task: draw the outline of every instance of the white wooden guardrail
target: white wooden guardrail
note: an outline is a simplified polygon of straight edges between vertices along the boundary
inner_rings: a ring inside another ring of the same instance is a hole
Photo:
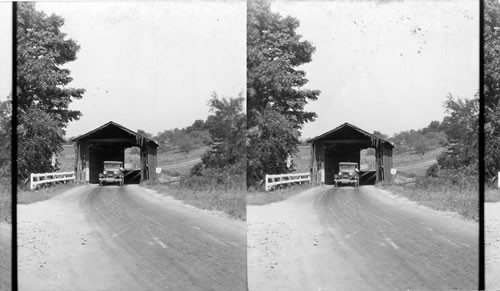
[[[293,183],[300,182],[300,183],[305,182],[311,182],[311,178],[309,172],[305,173],[298,173],[288,174],[266,175],[265,178],[265,190],[267,191],[271,190],[273,186],[283,184]]]
[[[38,174],[32,173],[30,176],[30,189],[33,190],[37,187],[36,186],[41,184],[62,181],[75,181],[76,176],[74,172],[61,172],[57,173],[46,173]]]

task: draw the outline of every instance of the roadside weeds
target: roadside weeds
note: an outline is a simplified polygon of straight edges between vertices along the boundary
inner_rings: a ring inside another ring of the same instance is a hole
[[[0,222],[6,222],[10,224],[12,223],[12,193],[11,189],[10,179],[3,179],[0,183]]]
[[[159,183],[155,184],[151,183],[145,183],[142,185],[153,190],[154,190],[163,195],[167,195],[183,202],[201,209],[221,211],[234,218],[246,221],[246,191],[237,188],[219,189],[214,189],[202,191],[187,188],[173,184],[169,184],[171,185]]]
[[[479,217],[479,197],[477,187],[471,186],[460,188],[455,185],[443,184],[439,186],[435,185],[430,185],[426,188],[422,188],[414,184],[400,185],[380,183],[375,186],[403,196],[410,200],[439,211],[449,211],[458,213],[464,218],[469,220],[478,221]]]
[[[500,189],[496,188],[488,188],[485,190],[485,194],[484,201],[487,202],[499,202],[500,200]]]
[[[249,190],[247,197],[247,205],[264,205],[288,199],[290,197],[312,187],[312,184],[304,184],[302,185],[294,185],[286,187],[271,191],[255,190]]]
[[[17,204],[29,204],[50,199],[68,190],[77,186],[79,184],[73,183],[68,183],[66,184],[57,184],[53,186],[47,187],[37,190],[33,190],[33,191],[25,189],[18,187],[17,200]]]

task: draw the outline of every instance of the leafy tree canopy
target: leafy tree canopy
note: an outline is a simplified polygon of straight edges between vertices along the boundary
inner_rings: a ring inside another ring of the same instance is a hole
[[[0,152],[0,180],[9,179],[11,172],[11,140],[12,122],[11,124],[12,116],[12,103],[10,95],[6,101],[0,101],[0,148],[2,149]],[[2,183],[11,183],[4,181],[0,181]]]
[[[247,96],[249,119],[249,127],[255,127],[258,115],[263,113],[267,108],[280,113],[292,123],[297,130],[305,123],[314,120],[317,114],[311,112],[305,112],[304,108],[308,100],[316,100],[321,91],[301,89],[307,82],[304,71],[297,69],[300,65],[310,62],[315,48],[307,41],[300,41],[301,36],[295,32],[299,25],[299,20],[289,16],[284,18],[270,10],[270,3],[266,1],[249,1],[247,13]]]
[[[79,47],[74,40],[66,38],[66,34],[60,31],[65,21],[61,17],[54,15],[48,16],[44,13],[36,10],[33,2],[18,2],[17,27],[17,81],[16,96],[18,103],[18,180],[22,182],[29,177],[29,173],[40,173],[56,171],[58,165],[52,166],[51,157],[62,149],[64,130],[68,122],[79,119],[81,112],[68,109],[72,99],[80,99],[85,90],[66,86],[72,81],[69,70],[62,66],[68,62],[74,61]]]
[[[300,136],[299,131],[306,122],[314,121],[317,113],[304,111],[304,108],[308,101],[317,99],[321,91],[302,88],[308,81],[303,70],[297,69],[302,65],[311,61],[315,49],[309,41],[301,40],[301,35],[297,34],[296,30],[299,26],[299,21],[291,16],[284,17],[271,11],[270,2],[264,0],[248,1],[247,18],[247,101],[248,123],[248,149],[247,182],[249,186],[255,185],[261,181],[265,174],[284,173],[291,171],[286,164],[287,157],[297,151]]]
[[[39,173],[52,172],[58,170],[57,165],[52,166],[51,159],[53,154],[62,150],[63,134],[57,122],[49,114],[35,106],[27,109],[25,114],[19,115],[19,124],[17,128],[18,144],[18,179],[21,183],[29,178],[30,173]]]
[[[80,88],[73,88],[66,86],[71,82],[70,71],[62,66],[67,63],[75,60],[79,47],[74,40],[66,38],[66,34],[60,31],[65,21],[61,17],[53,14],[49,16],[35,9],[35,2],[19,2],[18,6],[17,49],[17,68],[18,72],[17,87],[17,95],[19,114],[23,114],[35,105],[56,121],[59,127],[64,128],[68,122],[79,119],[81,112],[68,109],[72,99],[80,99],[85,90]]]
[[[212,114],[207,119],[205,124],[209,131],[215,143],[212,150],[206,153],[202,158],[203,165],[207,168],[215,168],[222,169],[228,167],[233,167],[234,174],[243,175],[245,171],[246,163],[245,156],[246,158],[246,137],[247,119],[243,109],[244,98],[240,96],[237,98],[220,98],[214,93],[209,103]]]
[[[485,133],[485,173],[487,182],[493,182],[497,177],[498,171],[500,171],[500,69],[500,3],[496,0],[485,0],[484,30],[484,93],[485,115],[485,125],[484,129]]]
[[[477,166],[478,157],[478,135],[479,125],[478,121],[479,115],[479,100],[477,96],[473,99],[459,99],[455,100],[450,94],[445,104],[447,115],[443,120],[442,127],[447,136],[450,143],[448,150],[438,157],[438,162],[441,167],[445,169],[457,169]],[[477,167],[474,172],[477,174]]]

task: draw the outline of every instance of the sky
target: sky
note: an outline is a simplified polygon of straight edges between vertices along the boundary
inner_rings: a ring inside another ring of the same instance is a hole
[[[86,89],[83,98],[72,103],[70,108],[81,111],[83,115],[80,120],[68,124],[66,136],[71,137],[83,134],[112,120],[132,130],[142,129],[155,135],[164,130],[189,126],[197,119],[205,119],[210,114],[208,102],[214,92],[220,97],[237,97],[241,92],[245,97],[246,79],[246,2],[200,1],[174,2],[89,2],[74,2],[70,3],[52,2],[37,3],[36,7],[49,15],[54,13],[66,19],[62,31],[81,45],[76,60],[65,65],[71,72],[73,80],[68,86]]]
[[[291,15],[301,22],[296,32],[316,47],[311,63],[299,67],[305,71],[309,82],[304,88],[319,89],[321,93],[317,101],[310,101],[304,109],[318,113],[318,118],[314,122],[306,124],[303,129],[302,138],[311,138],[333,129],[343,123],[348,122],[370,132],[376,130],[389,135],[407,130],[424,128],[433,120],[441,121],[445,114],[443,104],[448,96],[472,99],[479,89],[479,12],[478,1],[459,0],[455,1],[364,1],[360,2],[342,1],[297,2],[285,1],[273,2],[271,9],[283,16]]]
[[[0,36],[2,36],[2,40],[0,43],[0,101],[5,101],[7,97],[11,93],[12,83],[12,3],[0,2]]]

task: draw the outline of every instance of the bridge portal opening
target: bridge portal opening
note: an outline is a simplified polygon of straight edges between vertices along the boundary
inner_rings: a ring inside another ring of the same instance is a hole
[[[349,123],[345,123],[340,126],[308,141],[311,145],[311,179],[314,184],[324,183],[330,185],[334,185],[334,176],[339,170],[339,162],[354,162],[361,166],[365,165],[361,172],[360,185],[373,184],[380,181],[391,181],[391,176],[390,172],[392,165],[392,153],[393,145],[389,142],[365,131]]]
[[[124,164],[125,183],[139,183],[142,181],[150,179],[156,180],[157,150],[158,144],[154,141],[111,121],[111,122],[78,137],[72,140],[76,143],[75,150],[75,169],[77,181],[91,183],[99,183],[99,173],[103,172],[104,161],[120,161]]]

